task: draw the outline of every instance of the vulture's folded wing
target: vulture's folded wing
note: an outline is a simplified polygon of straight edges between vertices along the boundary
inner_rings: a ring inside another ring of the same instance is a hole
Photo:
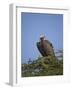
[[[40,43],[41,42],[37,42],[37,47],[40,52],[43,56],[47,56],[46,55],[44,51],[43,48]]]

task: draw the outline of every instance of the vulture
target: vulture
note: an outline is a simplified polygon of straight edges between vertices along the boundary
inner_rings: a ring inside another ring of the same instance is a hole
[[[45,39],[45,36],[40,36],[40,40],[41,41],[37,42],[37,47],[39,51],[43,57],[47,56],[51,56],[49,55],[54,56],[55,56],[54,53],[53,46],[51,42]]]

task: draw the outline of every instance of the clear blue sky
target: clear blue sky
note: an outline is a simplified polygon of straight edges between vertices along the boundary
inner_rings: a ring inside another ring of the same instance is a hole
[[[36,46],[36,42],[40,41],[39,40],[40,35],[43,34],[47,37],[45,38],[48,39],[53,45],[54,49],[62,49],[63,47],[63,15],[61,14],[47,14],[41,13],[43,14],[37,13],[28,13],[22,12],[21,15],[21,58],[22,62],[27,62],[29,59],[30,57],[32,60],[38,58],[36,57],[40,56],[40,54]]]

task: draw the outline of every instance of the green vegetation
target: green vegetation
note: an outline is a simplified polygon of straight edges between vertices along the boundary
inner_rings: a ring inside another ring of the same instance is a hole
[[[55,57],[53,56],[50,56],[46,57],[40,57],[36,60],[32,61],[27,64],[22,64],[21,70],[22,68],[22,75],[21,73],[22,77],[27,77],[40,76],[46,76],[59,75],[63,75],[63,60],[59,60]]]

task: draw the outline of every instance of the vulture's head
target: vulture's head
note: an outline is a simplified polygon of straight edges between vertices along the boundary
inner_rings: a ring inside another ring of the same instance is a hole
[[[41,41],[45,40],[45,35],[40,35],[40,41]]]

